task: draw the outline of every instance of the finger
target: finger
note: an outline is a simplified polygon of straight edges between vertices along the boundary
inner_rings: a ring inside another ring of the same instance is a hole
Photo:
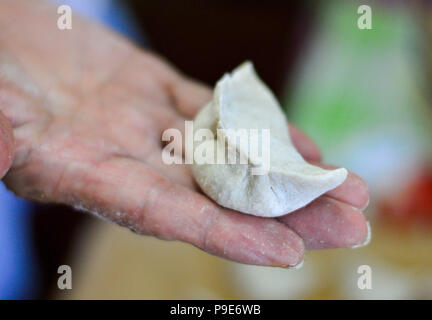
[[[206,197],[181,186],[172,183],[140,163],[130,159],[118,158],[104,163],[95,168],[88,168],[83,172],[63,172],[63,182],[55,188],[61,190],[62,200],[75,205],[79,198],[79,206],[140,233],[153,235],[163,239],[186,241],[210,253],[235,261],[249,264],[281,266],[295,266],[301,262],[304,250],[302,239],[283,224],[273,219],[267,219],[245,215],[220,207]],[[74,177],[73,182],[67,182],[70,174]]]
[[[181,78],[181,80],[175,82],[171,87],[171,93],[174,100],[174,103],[180,113],[187,118],[191,119],[195,117],[199,110],[212,100],[212,90],[206,86],[196,81],[184,78]]]
[[[13,155],[14,147],[14,143],[12,129],[9,123],[2,113],[0,111],[0,180],[4,176],[9,169],[12,164]]]
[[[298,128],[292,124],[289,124],[289,128],[291,139],[297,151],[308,161],[321,161],[321,154],[318,147],[316,145],[309,137]]]
[[[288,226],[298,234],[303,240],[308,250],[333,248],[351,248],[367,244],[370,238],[370,232],[367,220],[363,214],[349,205],[344,203],[324,196],[317,199],[305,207],[298,210],[294,213],[283,216],[278,220]]]
[[[348,175],[345,181],[338,187],[334,189],[327,192],[326,195],[331,198],[344,202],[361,210],[365,210],[369,203],[369,192],[367,184],[361,177],[354,173],[348,170]],[[320,163],[312,162],[315,165],[328,170],[332,170],[337,169],[337,167]]]

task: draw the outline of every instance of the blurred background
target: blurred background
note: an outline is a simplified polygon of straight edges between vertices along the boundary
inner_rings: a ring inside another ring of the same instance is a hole
[[[48,298],[53,299],[248,299],[432,299],[432,7],[428,1],[215,1],[159,1],[63,0],[56,3],[71,5],[74,14],[79,12],[122,33],[144,47],[158,52],[185,73],[212,86],[221,75],[248,59],[253,61],[259,74],[278,96],[289,119],[307,132],[322,149],[325,161],[348,168],[366,178],[371,192],[371,202],[366,214],[372,225],[372,242],[367,246],[356,250],[344,249],[308,252],[302,270],[290,270],[240,265],[211,256],[187,244],[163,241],[137,235],[117,226],[60,206],[39,206],[17,199],[0,184],[0,299]],[[73,289],[61,291],[57,287],[57,268],[63,264],[71,265],[73,272]],[[367,3],[372,9],[372,30],[359,30],[357,7]],[[357,268],[368,264],[372,270],[372,290],[359,290]]]

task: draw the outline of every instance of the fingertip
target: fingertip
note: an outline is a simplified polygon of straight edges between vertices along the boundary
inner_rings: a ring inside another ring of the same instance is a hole
[[[290,267],[288,267],[288,269],[297,270],[301,269],[303,267],[304,263],[304,259],[302,259],[298,264]]]
[[[364,197],[363,202],[362,200],[363,204],[362,206],[359,206],[360,211],[365,211],[368,207],[370,203],[370,197],[367,185],[366,186],[366,195]]]
[[[344,202],[362,211],[366,209],[370,201],[369,190],[368,186],[365,180],[355,173],[348,170],[348,176],[342,184],[336,188],[327,192],[326,195],[331,198]],[[320,163],[312,162],[315,165],[320,167],[324,169],[331,170],[337,169],[337,167]]]
[[[299,269],[303,266],[304,260],[304,256],[306,249],[305,245],[303,241],[295,232],[290,229],[286,229],[291,235],[292,233],[291,239],[288,245],[295,253],[294,255],[292,252],[287,252],[286,248],[282,248],[281,254],[276,253],[276,255],[278,262],[277,266],[286,267],[290,269]]]
[[[349,174],[345,182],[340,187],[342,192],[346,194],[349,201],[346,201],[350,204],[361,211],[365,210],[368,206],[370,201],[369,188],[367,182],[357,174],[349,171]]]
[[[297,233],[304,241],[307,250],[313,250],[335,248],[351,248],[363,245],[366,243],[369,236],[369,230],[366,218],[361,211],[345,203],[326,197],[322,197],[317,199],[307,206],[294,213],[281,217],[280,221],[287,225]]]
[[[350,216],[350,220],[349,224],[351,227],[351,236],[345,239],[345,243],[341,243],[341,248],[357,248],[365,245],[369,241],[368,239],[370,236],[370,225],[365,216],[359,209],[353,208]]]
[[[360,248],[366,246],[370,243],[372,236],[371,226],[369,221],[366,221],[366,234],[364,238],[363,237],[363,241],[358,243],[351,247],[353,249]]]

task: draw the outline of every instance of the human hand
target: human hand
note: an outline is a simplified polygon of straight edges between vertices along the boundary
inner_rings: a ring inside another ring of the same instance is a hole
[[[2,113],[0,111],[0,180],[4,176],[9,169],[12,163],[13,155],[13,136],[12,129],[9,123]]]
[[[12,125],[15,139],[14,163],[5,178],[6,185],[21,197],[42,202],[67,204],[90,212],[126,227],[140,234],[152,235],[162,239],[188,242],[210,253],[242,263],[278,266],[295,266],[301,262],[305,249],[350,247],[363,243],[368,235],[366,220],[359,209],[368,203],[368,188],[361,178],[351,173],[344,184],[296,212],[277,219],[262,218],[243,214],[221,207],[199,192],[186,165],[163,165],[161,135],[166,128],[183,128],[185,119],[191,119],[212,96],[209,89],[184,77],[159,58],[135,47],[119,36],[91,23],[74,18],[73,30],[61,31],[55,27],[56,15],[55,9],[42,3],[31,4],[12,0],[5,9],[0,9],[0,25],[4,26],[0,43],[0,109]],[[320,161],[319,152],[313,143],[297,129],[290,126],[293,143],[304,157],[315,164]]]

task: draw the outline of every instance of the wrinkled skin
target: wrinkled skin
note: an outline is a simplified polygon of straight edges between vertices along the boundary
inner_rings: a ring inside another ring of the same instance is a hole
[[[366,240],[368,232],[365,218],[360,210],[368,203],[368,189],[362,179],[351,173],[344,184],[296,212],[278,219],[267,219],[246,215],[221,207],[199,192],[186,165],[164,165],[161,160],[161,133],[168,128],[183,128],[185,119],[191,119],[211,97],[210,89],[187,78],[158,57],[134,46],[119,35],[74,16],[72,31],[61,31],[56,28],[57,10],[38,1],[0,0],[0,110],[5,117],[0,116],[0,177],[11,167],[4,179],[6,186],[23,198],[49,203],[61,203],[92,212],[141,234],[152,235],[162,239],[186,241],[212,254],[243,263],[278,266],[295,266],[302,261],[305,249],[349,247],[361,244]],[[290,130],[295,146],[306,159],[317,164],[320,160],[319,152],[313,143],[297,129],[291,126]],[[13,149],[12,128],[15,141]]]

